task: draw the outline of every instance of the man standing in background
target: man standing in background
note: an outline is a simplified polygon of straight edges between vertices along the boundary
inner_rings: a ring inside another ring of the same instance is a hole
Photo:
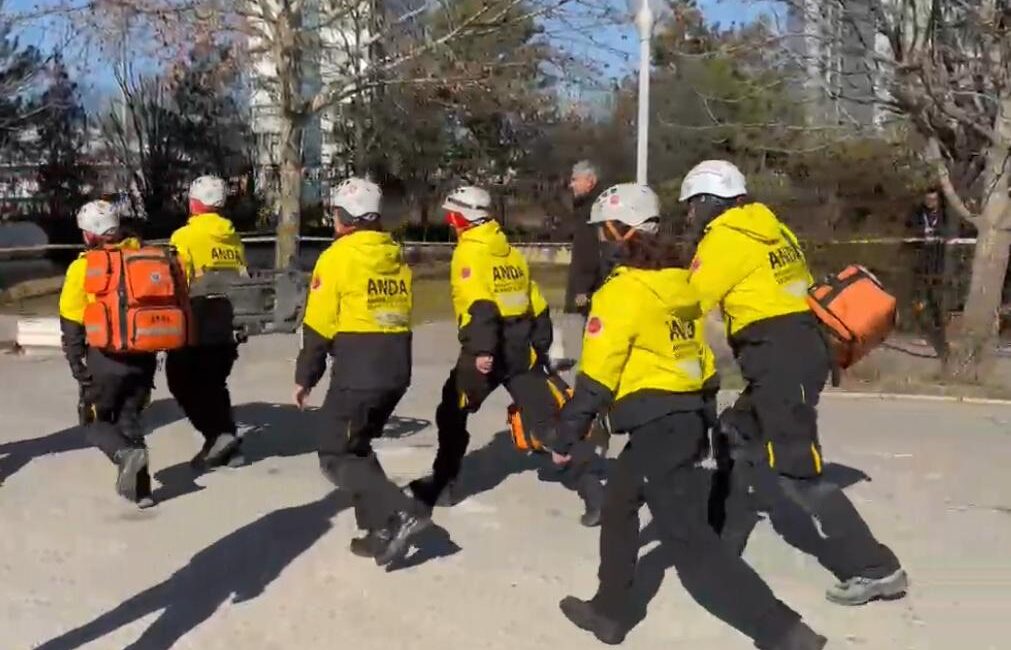
[[[589,224],[591,206],[599,194],[601,186],[597,166],[590,161],[584,159],[573,166],[569,185],[574,197],[572,254],[569,269],[563,317],[560,320],[561,335],[554,338],[562,342],[562,349],[558,355],[551,355],[557,364],[561,359],[563,367],[571,367],[579,357],[586,316],[589,310],[590,297],[602,282],[600,247],[596,228]]]
[[[927,191],[922,202],[909,217],[906,224],[908,236],[919,239],[914,243],[915,255],[913,286],[913,311],[919,329],[940,358],[944,358],[949,350],[945,331],[948,312],[952,307],[949,297],[954,289],[951,285],[951,261],[949,257],[950,246],[948,241],[960,235],[958,225],[948,215],[940,191],[933,188]]]

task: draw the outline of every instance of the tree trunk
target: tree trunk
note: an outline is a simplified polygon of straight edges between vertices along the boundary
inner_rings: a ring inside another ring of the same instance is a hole
[[[945,369],[946,374],[957,381],[978,382],[984,379],[989,370],[997,343],[1002,292],[1008,268],[1011,233],[999,227],[987,224],[980,227],[973,261],[971,283],[961,322],[956,331],[952,332],[950,349]],[[1004,198],[1005,210],[1007,202]]]
[[[279,215],[275,256],[275,269],[286,269],[298,255],[303,166],[301,151],[302,127],[293,117],[281,115],[281,148]]]

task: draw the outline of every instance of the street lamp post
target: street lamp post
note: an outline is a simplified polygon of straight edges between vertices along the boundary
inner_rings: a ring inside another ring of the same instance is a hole
[[[630,13],[633,15],[639,37],[640,55],[638,78],[637,168],[637,183],[644,185],[648,183],[647,165],[648,161],[649,99],[651,59],[651,38],[657,15],[663,7],[663,0],[627,0]]]

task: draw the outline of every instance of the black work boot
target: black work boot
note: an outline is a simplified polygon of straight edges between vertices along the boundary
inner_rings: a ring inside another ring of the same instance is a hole
[[[458,485],[455,479],[450,481],[440,493],[436,504],[441,507],[450,507],[454,506],[460,501]]]
[[[821,650],[826,646],[827,642],[826,638],[817,634],[803,622],[798,620],[790,629],[786,634],[771,650]]]
[[[141,509],[147,509],[155,506],[156,503],[152,496],[151,479],[148,467],[146,465],[137,476],[137,484],[136,505]]]
[[[191,467],[198,471],[206,471],[230,463],[234,455],[240,451],[241,439],[231,433],[219,434],[213,441],[207,441],[201,450],[193,458],[190,462]]]
[[[147,469],[148,461],[148,453],[146,449],[132,447],[119,450],[113,458],[118,467],[116,490],[119,495],[132,502],[137,503],[139,494],[138,476]],[[148,481],[148,492],[151,486]]]
[[[414,499],[424,505],[428,510],[432,510],[436,505],[445,507],[453,505],[453,494],[454,482],[451,482],[440,491],[433,476],[429,476],[424,478],[412,481],[408,486],[406,493]]]
[[[875,600],[894,600],[903,597],[908,589],[908,576],[902,568],[890,575],[879,579],[857,576],[837,584],[827,590],[826,597],[829,601],[839,605],[852,606],[863,605]]]
[[[355,555],[359,557],[374,558],[380,551],[384,550],[385,543],[375,531],[367,531],[365,535],[353,539],[350,543],[350,551]]]
[[[559,606],[565,617],[578,627],[593,634],[603,643],[611,645],[619,645],[624,641],[627,631],[620,622],[598,612],[591,601],[585,601],[572,596],[568,596],[560,601]]]
[[[585,510],[584,514],[580,517],[580,523],[585,527],[596,527],[600,525],[601,521],[604,490],[599,480],[595,478],[588,477],[584,479],[586,484],[580,491],[580,495],[583,499]]]
[[[403,556],[408,549],[411,537],[427,528],[431,523],[431,518],[426,514],[401,511],[393,515],[386,528],[376,531],[375,535],[382,548],[374,555],[377,565],[384,566]]]
[[[580,518],[580,522],[582,526],[590,528],[600,526],[602,513],[600,507],[593,507],[588,504],[587,503],[585,512]]]
[[[216,438],[206,453],[205,462],[208,468],[218,467],[226,464],[240,445],[241,441],[236,435],[228,433],[223,433]]]

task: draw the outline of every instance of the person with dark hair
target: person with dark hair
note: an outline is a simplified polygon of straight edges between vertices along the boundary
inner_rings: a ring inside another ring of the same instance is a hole
[[[695,594],[721,592],[733,595],[713,604],[716,614],[756,641],[757,647],[774,650],[820,650],[827,642],[803,623],[800,616],[779,600],[746,562],[723,545],[706,520],[710,478],[701,464],[708,446],[703,388],[709,354],[704,340],[699,299],[689,284],[684,249],[659,234],[659,201],[650,187],[629,183],[608,188],[593,205],[591,221],[601,229],[602,237],[618,244],[618,265],[592,300],[574,396],[563,409],[550,446],[556,463],[566,464],[571,449],[601,409],[608,409],[613,429],[630,437],[615,463],[605,491],[600,540],[599,585],[595,596],[587,601],[570,596],[560,602],[561,611],[571,622],[608,644],[621,644],[627,632],[625,625],[640,547],[639,510],[646,501],[683,584]]]
[[[720,432],[729,454],[730,487],[720,532],[734,553],[741,554],[758,519],[758,509],[791,502],[808,514],[823,539],[818,558],[840,581],[825,594],[832,603],[859,606],[876,599],[894,599],[906,594],[908,579],[893,551],[878,541],[840,488],[824,478],[822,453],[817,424],[817,404],[830,372],[830,352],[824,335],[806,300],[812,277],[796,236],[765,205],[748,200],[745,177],[736,166],[724,160],[703,161],[687,174],[681,188],[681,201],[688,204],[689,222],[699,241],[688,281],[699,294],[703,313],[721,307],[729,341],[747,385],[737,402],[720,416]]]
[[[932,188],[925,193],[922,203],[911,213],[906,223],[907,236],[917,239],[912,244],[916,258],[913,269],[913,311],[917,324],[929,343],[942,358],[948,354],[948,344],[945,330],[949,302],[948,297],[953,289],[949,285],[949,241],[959,235],[959,228],[946,211],[943,196],[938,189]]]
[[[86,253],[78,257],[68,268],[59,299],[59,311],[63,351],[68,361],[72,375],[79,385],[79,413],[81,424],[86,426],[88,440],[105,454],[118,468],[116,492],[142,509],[153,506],[147,447],[144,438],[141,415],[150,398],[156,366],[156,356],[152,353],[115,353],[88,346],[84,322],[86,306],[95,298],[84,290],[88,267]],[[77,214],[77,222],[87,249],[140,249],[140,243],[136,238],[127,237],[120,227],[120,215],[108,201],[93,201],[84,205]]]

